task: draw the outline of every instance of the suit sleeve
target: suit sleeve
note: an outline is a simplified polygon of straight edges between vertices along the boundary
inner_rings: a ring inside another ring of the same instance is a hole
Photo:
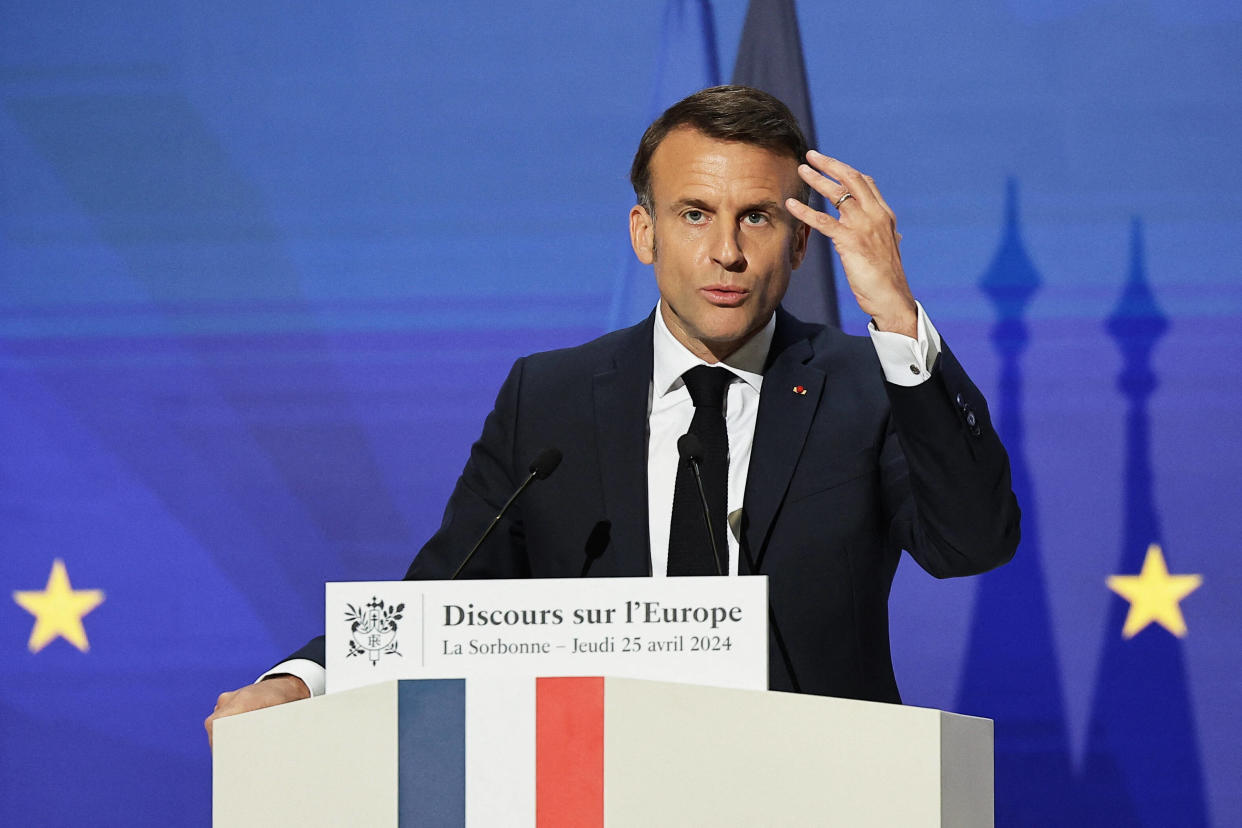
[[[1020,510],[1012,490],[1008,457],[993,427],[985,400],[945,343],[930,378],[922,384],[906,387],[885,383],[892,413],[882,456],[884,492],[894,542],[907,550],[926,571],[939,578],[976,574],[1008,562],[1015,553],[1020,535]]]

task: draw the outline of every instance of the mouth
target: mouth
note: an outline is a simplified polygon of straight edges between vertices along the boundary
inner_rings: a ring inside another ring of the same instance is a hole
[[[737,307],[745,302],[750,292],[748,289],[735,286],[721,285],[711,285],[700,289],[700,293],[712,304],[719,307]]]

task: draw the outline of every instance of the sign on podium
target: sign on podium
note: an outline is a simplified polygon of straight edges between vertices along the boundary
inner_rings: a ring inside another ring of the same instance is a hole
[[[767,576],[740,578],[698,577],[362,582],[327,583],[326,592],[327,690],[334,692],[392,679],[609,675],[751,689],[768,688]]]

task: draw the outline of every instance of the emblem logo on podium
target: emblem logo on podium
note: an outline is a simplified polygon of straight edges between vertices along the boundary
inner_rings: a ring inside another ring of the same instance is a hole
[[[397,638],[398,623],[403,617],[404,603],[386,606],[385,602],[373,596],[370,602],[361,607],[346,603],[345,620],[350,623],[350,636],[346,657],[367,655],[372,665],[376,666],[381,656],[391,654],[400,657]]]

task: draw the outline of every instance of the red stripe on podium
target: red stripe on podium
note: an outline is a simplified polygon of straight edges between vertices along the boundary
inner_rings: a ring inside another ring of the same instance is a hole
[[[536,822],[538,828],[582,827],[603,826],[604,720],[604,678],[538,678],[536,685]]]

